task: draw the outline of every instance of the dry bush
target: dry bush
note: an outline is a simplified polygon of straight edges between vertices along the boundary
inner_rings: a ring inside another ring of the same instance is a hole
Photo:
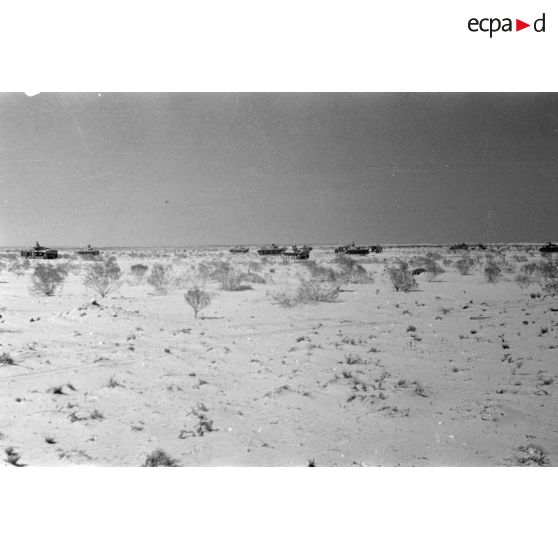
[[[558,294],[558,261],[549,258],[539,264],[538,269],[539,283],[542,289],[547,293],[553,295]]]
[[[19,260],[15,260],[13,261],[8,266],[7,271],[14,274],[18,277],[24,276],[25,270],[22,265],[22,262],[18,261]]]
[[[516,461],[519,466],[551,466],[551,462],[546,452],[543,447],[537,444],[530,444],[526,446],[520,446],[517,451]]]
[[[263,266],[262,262],[261,262],[257,260],[250,260],[248,263],[248,273],[253,272],[257,272],[262,270]]]
[[[65,265],[55,265],[38,263],[35,267],[31,279],[31,292],[35,294],[47,296],[53,296],[57,290],[61,288],[68,274]]]
[[[248,290],[252,288],[248,285],[243,284],[243,275],[231,269],[229,272],[221,274],[218,280],[222,289],[226,291],[239,291]]]
[[[352,258],[344,254],[339,254],[334,258],[334,262],[341,267],[341,271],[334,280],[345,283],[374,283],[374,278],[372,274],[368,273],[364,267]]]
[[[219,280],[222,275],[227,274],[231,271],[232,267],[229,262],[217,261],[211,261],[207,263],[203,262],[198,265],[198,272],[200,276],[204,281],[209,280]]]
[[[97,261],[87,266],[84,279],[84,285],[98,293],[102,298],[118,289],[120,285],[121,270],[114,256]]]
[[[147,265],[141,264],[135,264],[131,266],[131,272],[138,282],[139,283],[145,276],[148,270],[149,269]]]
[[[240,276],[239,277],[241,281],[249,283],[261,284],[265,284],[266,280],[260,275],[254,272],[249,270],[248,272],[240,274]]]
[[[284,292],[276,293],[272,297],[280,306],[290,308],[300,304],[305,304],[323,302],[333,302],[338,299],[340,291],[340,283],[327,283],[312,279],[310,280],[300,280],[299,285],[295,293]]]
[[[176,467],[180,466],[180,462],[175,458],[170,457],[165,451],[159,449],[154,451],[146,457],[143,467]]]
[[[198,312],[209,306],[211,299],[211,295],[205,290],[203,285],[194,284],[185,294],[184,296],[186,303],[190,305],[194,311],[195,319],[197,319]]]
[[[424,259],[423,266],[426,270],[428,281],[432,281],[438,276],[444,273],[445,271],[437,262],[442,259],[442,255],[435,253],[428,253]]]
[[[5,352],[3,352],[0,356],[0,365],[15,365],[15,362],[13,358],[9,353]]]
[[[242,283],[243,279],[243,275],[233,268],[230,263],[217,260],[207,263],[203,263],[199,265],[199,273],[203,278],[217,281],[220,285],[221,289],[228,291],[240,291],[250,289],[250,287]]]
[[[338,299],[340,291],[340,285],[337,283],[325,283],[312,280],[301,280],[297,292],[297,299],[302,303],[327,302],[332,302]]]
[[[156,293],[161,294],[166,294],[168,290],[169,285],[171,281],[170,279],[169,268],[164,266],[160,264],[155,264],[152,268],[151,273],[146,282],[154,288]]]
[[[469,275],[474,265],[474,261],[471,257],[464,255],[460,259],[456,261],[454,265],[461,275]]]
[[[538,273],[539,268],[539,264],[536,262],[530,262],[521,266],[521,273],[528,274],[526,275],[532,276]]]
[[[524,289],[529,287],[529,286],[533,281],[532,277],[527,274],[523,273],[519,273],[515,275],[514,279],[517,284],[520,288],[521,291],[525,290]]]
[[[330,267],[324,266],[319,264],[314,260],[307,260],[302,262],[305,268],[309,270],[312,279],[321,282],[334,282],[338,280],[338,272],[334,269]]]
[[[282,307],[287,308],[291,308],[295,306],[299,303],[296,296],[286,291],[280,291],[282,292],[272,294],[272,299],[276,302]]]
[[[387,267],[386,271],[391,282],[395,290],[398,291],[409,292],[416,289],[418,285],[415,278],[409,269],[409,264],[404,261],[399,261],[396,267]]]
[[[501,275],[501,270],[500,266],[496,263],[494,259],[489,258],[484,268],[483,273],[488,283],[496,283]]]

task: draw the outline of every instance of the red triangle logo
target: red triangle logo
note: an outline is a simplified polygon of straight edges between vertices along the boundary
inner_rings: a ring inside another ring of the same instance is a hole
[[[524,22],[518,19],[516,19],[516,31],[519,31],[524,29],[531,26],[530,25],[530,24]]]

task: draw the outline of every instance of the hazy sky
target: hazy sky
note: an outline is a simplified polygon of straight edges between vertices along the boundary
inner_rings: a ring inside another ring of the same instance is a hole
[[[172,245],[244,243],[394,243],[545,241],[558,238],[558,94],[89,94],[0,94],[0,246],[28,246],[38,240],[47,246],[106,245]]]

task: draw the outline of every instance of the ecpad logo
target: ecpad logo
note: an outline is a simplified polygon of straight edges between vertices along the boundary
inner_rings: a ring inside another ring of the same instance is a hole
[[[501,19],[497,18],[484,18],[480,19],[472,18],[468,21],[468,29],[472,32],[488,32],[491,39],[493,34],[500,31],[505,32],[512,32],[513,30],[512,18],[505,18]],[[533,22],[533,28],[536,33],[545,32],[545,13],[543,13],[541,17]],[[532,25],[519,19],[515,19],[515,32],[520,31],[528,27]]]

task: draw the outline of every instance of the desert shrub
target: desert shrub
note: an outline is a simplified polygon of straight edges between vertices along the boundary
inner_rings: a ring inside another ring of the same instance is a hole
[[[93,290],[102,297],[104,297],[118,289],[120,285],[121,270],[114,256],[93,262],[87,266],[84,279],[85,286]]]
[[[551,462],[546,452],[543,447],[537,444],[530,444],[526,446],[520,446],[517,451],[516,461],[519,466],[529,466],[533,465],[540,466],[550,466]]]
[[[350,273],[358,264],[356,260],[345,254],[339,253],[334,257],[333,262],[338,265],[341,269],[343,273]]]
[[[521,266],[521,273],[527,274],[527,275],[531,276],[537,273],[539,268],[539,264],[536,262],[530,262]]]
[[[238,291],[247,290],[251,288],[250,286],[243,284],[243,274],[241,274],[232,269],[227,272],[223,273],[219,276],[218,281],[222,289],[226,291]]]
[[[243,275],[233,268],[229,262],[217,261],[213,261],[208,263],[201,263],[198,268],[200,276],[204,278],[217,281],[222,289],[228,291],[239,291],[249,289],[250,287],[242,283],[243,279]]]
[[[458,260],[456,261],[454,265],[461,275],[469,275],[474,265],[474,260],[468,256],[463,256]]]
[[[358,284],[372,284],[375,280],[373,274],[369,272],[367,272],[363,266],[359,264],[357,264],[348,275],[341,277],[341,281],[345,281],[349,283]]]
[[[307,260],[303,262],[304,267],[309,270],[311,276],[314,280],[322,282],[332,282],[337,281],[338,277],[336,270],[330,267],[320,265],[314,260]]]
[[[325,302],[332,302],[338,299],[340,290],[339,284],[335,283],[325,283],[312,280],[301,280],[297,292],[297,299],[302,303]]]
[[[136,278],[138,282],[142,280],[146,274],[148,270],[148,266],[143,264],[135,264],[131,266],[131,271],[132,275]]]
[[[194,316],[196,320],[198,313],[209,305],[211,301],[211,297],[209,293],[205,291],[203,286],[199,285],[194,285],[186,292],[184,296],[186,303],[190,305],[194,311]]]
[[[155,264],[152,268],[151,274],[150,274],[146,282],[154,288],[156,293],[160,294],[164,294],[167,292],[170,281],[169,273],[167,268],[160,264]]]
[[[387,268],[388,276],[395,290],[398,291],[409,292],[417,288],[417,283],[414,276],[410,272],[408,263],[404,261],[399,261],[397,266]]]
[[[483,273],[486,279],[489,283],[493,283],[497,282],[501,274],[501,269],[496,262],[492,259],[488,259],[488,260],[484,268]]]
[[[248,272],[256,272],[261,271],[262,267],[263,267],[262,262],[258,261],[250,260],[248,263]]]
[[[198,268],[198,272],[205,282],[205,280],[218,280],[224,274],[228,274],[232,270],[232,266],[229,262],[217,261],[212,261],[207,263],[203,262],[199,264]]]
[[[192,273],[188,270],[182,270],[174,274],[172,278],[171,283],[173,287],[181,289],[185,289],[191,284],[192,278]]]
[[[526,288],[528,288],[531,283],[533,282],[533,278],[529,275],[524,273],[518,273],[514,278],[515,281],[522,291]]]
[[[146,457],[143,467],[176,467],[181,465],[178,460],[169,456],[165,451],[159,449],[154,451]]]
[[[272,299],[276,302],[282,307],[287,308],[291,308],[297,305],[298,303],[297,297],[290,293],[286,291],[281,291],[272,295]]]
[[[295,293],[283,292],[275,293],[272,297],[279,305],[286,308],[290,308],[299,304],[303,304],[323,302],[333,302],[338,299],[340,291],[340,283],[327,283],[313,279],[309,280],[301,279]]]
[[[35,294],[47,296],[53,296],[57,290],[61,288],[67,276],[67,271],[63,265],[55,265],[38,263],[35,267],[31,279],[31,291]]]
[[[334,262],[341,267],[340,273],[336,274],[332,280],[345,283],[373,283],[374,279],[373,275],[367,272],[364,267],[352,258],[344,254],[340,253],[334,258]]]
[[[3,352],[0,356],[0,365],[14,365],[15,363],[14,359],[13,358],[9,353],[5,352]]]
[[[20,277],[24,274],[25,270],[23,269],[21,261],[15,260],[8,265],[7,271],[14,274],[18,277]]]
[[[431,281],[441,274],[446,271],[437,263],[442,257],[438,254],[432,253],[428,253],[424,260],[424,268],[426,269],[428,280]]]
[[[548,260],[541,262],[538,267],[539,283],[544,292],[550,294],[558,294],[558,263],[556,260],[548,259]]]
[[[266,280],[260,275],[254,272],[250,271],[248,271],[248,272],[240,274],[239,278],[240,278],[241,281],[249,283],[261,284],[265,284]]]

